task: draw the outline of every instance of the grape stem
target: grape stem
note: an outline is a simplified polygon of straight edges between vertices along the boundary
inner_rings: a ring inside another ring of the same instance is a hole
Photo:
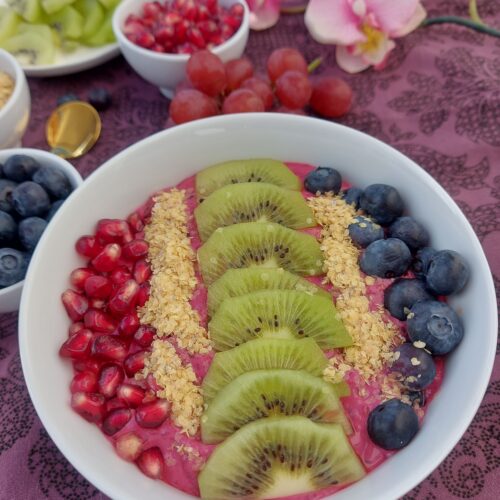
[[[316,70],[322,63],[322,59],[320,56],[309,63],[307,70],[308,74],[310,74]]]

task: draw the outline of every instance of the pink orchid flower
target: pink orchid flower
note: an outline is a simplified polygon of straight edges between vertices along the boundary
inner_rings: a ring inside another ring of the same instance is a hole
[[[278,21],[280,14],[280,0],[246,0],[250,11],[250,27],[254,30],[263,30],[274,26]]]
[[[305,23],[312,37],[318,42],[328,44],[336,44],[336,59],[339,66],[349,73],[357,73],[373,65],[377,70],[383,67],[391,50],[395,47],[394,38],[402,37],[414,30],[425,19],[426,13],[419,0],[310,0],[305,15]]]

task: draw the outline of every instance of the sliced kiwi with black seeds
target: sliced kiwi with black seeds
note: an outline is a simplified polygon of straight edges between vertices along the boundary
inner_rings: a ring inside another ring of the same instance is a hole
[[[351,446],[341,426],[337,424],[319,424],[300,416],[289,416],[260,419],[244,426],[216,448],[198,477],[201,498],[205,500],[256,499],[265,499],[278,498],[314,491],[334,485],[341,485],[359,480],[366,474],[364,468]]]
[[[209,314],[212,315],[226,298],[234,297],[244,295],[255,291],[269,289],[287,289],[301,291],[313,295],[319,295],[330,299],[331,295],[325,290],[317,286],[305,279],[282,268],[271,268],[251,267],[253,268],[229,269],[215,282],[208,289],[207,305]]]
[[[240,345],[249,340],[261,337],[265,338],[288,339],[313,338],[321,349],[343,347],[352,345],[352,339],[345,328],[335,307],[332,300],[321,296],[312,296],[306,293],[292,290],[264,290],[237,297],[229,298],[223,301],[208,325],[210,335],[216,351],[224,351]]]
[[[274,416],[299,415],[306,417],[316,422],[340,424],[346,433],[352,433],[352,428],[344,413],[343,408],[333,385],[305,371],[285,369],[272,369],[270,370],[256,370],[243,373],[223,388],[207,406],[201,420],[201,429],[202,441],[207,444],[218,444],[245,425],[255,420]]]
[[[302,186],[300,179],[294,174],[289,169],[283,162],[270,159],[248,159],[244,160],[237,160],[226,162],[211,166],[199,172],[196,176],[195,184],[199,199],[204,199],[216,190],[223,186],[231,184],[254,182],[263,182],[276,185],[287,189],[296,190],[300,190]]]
[[[218,228],[244,222],[274,222],[293,229],[312,227],[316,225],[314,214],[305,201],[300,192],[282,188],[268,183],[241,183],[222,187],[210,195],[195,209],[194,213],[200,237],[204,241]]]
[[[290,229],[275,223],[249,222],[229,226],[217,229],[201,247],[198,251],[198,259],[203,279],[206,285],[210,285],[229,269],[250,267],[281,268],[303,276],[310,276],[323,274],[323,255],[318,242],[313,236]]]

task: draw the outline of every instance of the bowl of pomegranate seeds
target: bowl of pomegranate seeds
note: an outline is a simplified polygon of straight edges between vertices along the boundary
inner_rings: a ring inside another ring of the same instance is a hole
[[[243,54],[249,34],[249,11],[246,3],[242,0],[177,0],[167,1],[124,0],[116,9],[113,16],[113,29],[124,57],[137,73],[150,83],[157,86],[164,95],[170,98],[178,84],[185,79],[187,62],[191,54],[200,50],[208,49],[225,61],[238,58]]]

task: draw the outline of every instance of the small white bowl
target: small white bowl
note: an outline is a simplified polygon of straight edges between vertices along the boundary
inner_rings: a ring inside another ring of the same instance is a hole
[[[113,30],[123,55],[127,61],[138,74],[147,81],[157,86],[165,97],[172,98],[176,87],[180,83],[186,78],[186,67],[190,54],[174,54],[158,53],[141,47],[128,40],[123,31],[127,17],[131,14],[139,15],[142,10],[142,5],[150,0],[123,0],[114,11],[112,22]],[[227,7],[239,2],[244,8],[244,13],[241,25],[235,34],[230,39],[210,50],[221,58],[223,62],[238,58],[242,55],[245,49],[249,33],[249,10],[245,0],[220,0],[220,4]]]
[[[24,72],[20,65],[14,57],[5,50],[0,49],[0,70],[10,75],[14,80],[15,84],[13,92],[4,107],[0,108],[0,149],[17,147],[21,147],[21,140],[25,132],[29,121],[31,106],[30,92]]]
[[[77,170],[67,161],[51,153],[40,150],[27,148],[16,148],[10,149],[0,150],[0,163],[2,163],[10,156],[18,154],[24,154],[34,158],[42,165],[52,166],[64,172],[69,180],[74,190],[83,183],[83,179]],[[24,280],[5,288],[0,288],[0,314],[17,310],[19,306]]]

